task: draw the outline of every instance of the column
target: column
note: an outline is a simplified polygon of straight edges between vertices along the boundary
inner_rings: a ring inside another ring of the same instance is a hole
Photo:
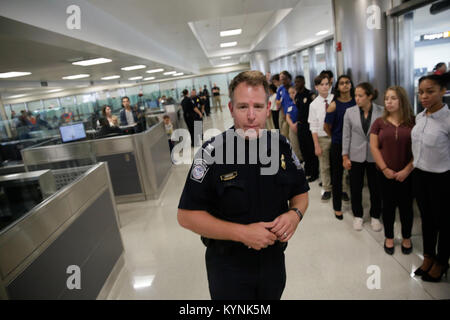
[[[370,82],[380,92],[380,96],[377,101],[381,104],[383,92],[386,88],[387,84],[388,65],[387,60],[387,37],[385,12],[390,9],[391,1],[381,0],[333,0],[333,4],[335,28],[335,43],[342,43],[342,51],[337,52],[337,68],[338,76],[344,74],[350,75],[355,85],[362,82]]]
[[[251,70],[257,70],[265,74],[270,71],[270,67],[269,62],[268,55],[267,51],[258,51],[250,53],[250,64]]]

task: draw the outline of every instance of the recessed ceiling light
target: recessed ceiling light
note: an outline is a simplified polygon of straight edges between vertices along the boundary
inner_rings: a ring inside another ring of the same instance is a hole
[[[164,69],[161,68],[157,69],[147,70],[146,73],[155,73],[164,71]]]
[[[112,75],[114,76],[110,76],[102,77],[101,80],[111,80],[120,78],[120,75]]]
[[[231,59],[231,56],[225,56],[220,58],[222,59],[220,60],[227,60]]]
[[[173,76],[181,76],[185,74],[183,73],[177,73],[173,74]]]
[[[27,96],[27,94],[18,94],[20,95],[16,95],[5,97],[8,99],[12,99],[19,98]]]
[[[138,77],[132,77],[128,79],[130,80],[139,80],[144,78],[141,76],[136,76]]]
[[[74,65],[87,66],[95,65],[99,64],[108,63],[112,61],[111,59],[103,58],[97,58],[95,59],[85,60],[71,63]]]
[[[323,30],[315,34],[318,36],[324,35],[328,33],[330,31],[328,30]]]
[[[52,93],[56,92],[63,91],[63,89],[53,89],[46,92],[48,93]]]
[[[223,37],[229,36],[238,35],[242,33],[242,29],[234,29],[232,30],[221,31],[220,33],[220,36]]]
[[[133,66],[125,67],[121,68],[121,70],[128,71],[142,69],[147,67],[144,65],[137,65]]]
[[[61,79],[67,80],[71,80],[83,78],[90,77],[90,75],[88,74],[80,74],[76,75],[73,75],[64,77]]]
[[[0,78],[6,78],[19,77],[29,75],[32,73],[30,72],[14,72],[14,71],[12,72],[0,73]]]
[[[178,73],[175,71],[172,71],[163,73],[165,75],[172,75]]]
[[[153,80],[156,78],[154,77],[149,77],[142,79],[146,81],[149,80]]]
[[[237,44],[236,40],[235,42],[221,43],[220,46],[222,48],[228,47],[232,47],[237,45]]]

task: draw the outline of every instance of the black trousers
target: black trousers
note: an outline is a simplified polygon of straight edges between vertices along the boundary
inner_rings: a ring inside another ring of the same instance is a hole
[[[362,163],[352,162],[351,170],[349,172],[350,182],[351,200],[352,210],[355,217],[363,218],[362,194],[364,183],[364,177],[367,173],[368,186],[370,197],[370,216],[373,218],[379,219],[381,215],[382,205],[381,191],[375,163],[366,162]]]
[[[279,130],[280,129],[279,126],[279,110],[271,110],[272,117],[275,128],[275,129]]]
[[[432,257],[435,257],[438,262],[443,265],[447,265],[450,257],[450,215],[448,201],[448,189],[450,182],[450,171],[443,173],[431,173],[417,169],[413,178],[414,192],[421,216],[422,224],[422,230],[424,253]]]
[[[274,245],[259,251],[249,249],[242,244],[238,243],[219,241],[215,241],[207,247],[205,256],[209,288],[212,300],[280,300],[285,287],[286,279],[284,248],[281,243],[278,242]],[[221,243],[228,243],[224,245]]]
[[[194,119],[192,117],[184,115],[184,119],[190,134],[191,140],[191,146],[194,146],[195,137],[194,136]]]
[[[302,124],[298,123],[298,128],[297,132],[298,136],[300,150],[302,154],[303,158],[305,162],[305,175],[316,179],[319,175],[319,162],[318,158],[315,154],[314,144],[311,132],[308,124]]]
[[[336,211],[342,211],[342,182],[344,169],[342,159],[342,144],[331,143],[330,152],[330,161],[331,181],[332,187],[333,209]]]
[[[399,182],[394,179],[387,179],[384,174],[378,171],[380,182],[383,206],[382,210],[385,233],[385,237],[389,239],[394,239],[394,232],[395,212],[397,207],[399,208],[400,216],[402,237],[408,240],[411,236],[413,221],[413,205],[412,182],[413,171],[403,182]]]

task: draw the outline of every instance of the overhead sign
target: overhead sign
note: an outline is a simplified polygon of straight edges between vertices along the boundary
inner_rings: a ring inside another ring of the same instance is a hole
[[[421,41],[427,41],[440,39],[449,38],[450,36],[450,31],[446,31],[448,32],[443,32],[430,34],[422,35],[421,37]]]

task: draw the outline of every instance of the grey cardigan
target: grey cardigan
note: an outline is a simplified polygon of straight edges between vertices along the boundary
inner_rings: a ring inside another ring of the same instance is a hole
[[[383,115],[383,107],[373,104],[371,124],[366,136],[363,129],[361,122],[360,109],[357,105],[346,110],[344,117],[342,151],[342,155],[349,155],[350,160],[355,162],[362,163],[366,161],[369,162],[374,162],[374,160],[370,150],[370,131],[374,121]]]

